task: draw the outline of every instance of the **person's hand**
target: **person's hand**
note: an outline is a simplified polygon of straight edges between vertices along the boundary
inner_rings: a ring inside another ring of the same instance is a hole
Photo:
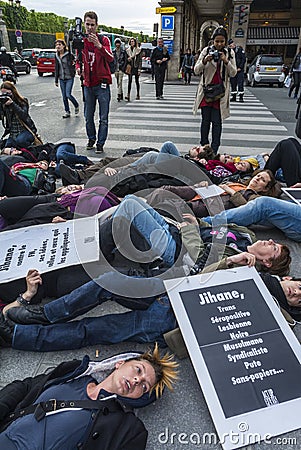
[[[60,223],[68,221],[60,216],[56,216],[52,219],[52,223]]]
[[[78,68],[76,70],[77,75],[81,76],[82,74],[81,70],[82,69]]]
[[[104,174],[107,176],[112,176],[118,173],[118,171],[117,170],[113,168],[108,167],[104,170]]]
[[[96,48],[101,49],[103,46],[100,42],[97,35],[94,33],[90,33],[87,38],[89,42],[93,43],[93,44]]]
[[[236,255],[231,256],[226,259],[227,265],[228,267],[232,265],[233,264],[243,265],[247,265],[250,267],[254,266],[256,262],[256,257],[253,255],[247,252],[243,252]]]
[[[162,65],[162,60],[157,60],[156,63],[160,65],[161,63]]]
[[[231,195],[235,194],[235,190],[231,188],[226,184],[221,184],[218,186],[222,189],[227,193]]]
[[[197,161],[204,165],[208,164],[207,163],[207,160],[204,158],[202,158]]]
[[[301,183],[297,183],[291,186],[289,187],[294,188],[301,188]]]
[[[138,70],[138,78],[141,74],[141,71]]]
[[[227,63],[229,62],[226,55],[222,52],[220,52],[220,58],[225,64],[229,64]]]
[[[196,218],[193,214],[188,213],[184,213],[182,216],[188,224],[198,225],[198,222]]]
[[[202,181],[198,183],[197,183],[194,185],[192,186],[197,188],[200,187],[208,187],[209,184],[208,181]]]
[[[1,196],[0,199],[0,201],[6,199],[8,197],[6,196]]]
[[[237,68],[237,72],[240,72],[241,70],[241,68]]]
[[[22,296],[25,300],[29,301],[36,295],[39,285],[42,285],[42,278],[40,273],[35,269],[30,269],[27,274],[26,279],[27,290],[26,291]]]
[[[162,62],[166,62],[167,60],[167,58],[163,58],[162,61]]]
[[[13,155],[21,155],[22,153],[22,151],[21,150],[13,149],[10,154]]]
[[[207,54],[209,55],[206,55],[203,59],[203,63],[206,64],[208,62],[212,61],[213,57],[214,56]]]
[[[9,98],[5,103],[6,106],[8,106],[12,104],[13,102],[12,98]]]
[[[49,167],[51,167],[55,168],[57,165],[58,164],[54,161],[52,161],[49,163]]]

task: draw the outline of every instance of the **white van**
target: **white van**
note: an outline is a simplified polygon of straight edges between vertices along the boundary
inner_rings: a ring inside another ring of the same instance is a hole
[[[147,72],[151,72],[151,62],[150,60],[152,52],[154,48],[154,46],[150,43],[141,43],[142,59],[142,70],[146,70]]]

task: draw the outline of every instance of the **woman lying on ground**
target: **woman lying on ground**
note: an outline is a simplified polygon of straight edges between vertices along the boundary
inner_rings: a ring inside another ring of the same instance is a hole
[[[51,223],[55,217],[59,216],[66,220],[74,218],[74,215],[92,216],[111,207],[120,204],[120,199],[103,187],[84,188],[84,185],[71,185],[58,188],[54,194],[11,198],[3,198],[0,202],[0,231],[44,223]]]
[[[279,197],[281,193],[281,189],[270,170],[264,170],[262,171],[256,171],[247,185],[239,182],[229,182],[219,185],[225,192],[219,196],[219,200],[214,203],[220,207],[223,206],[224,209],[231,209],[245,204],[249,201],[261,196]],[[158,189],[148,196],[148,201],[153,207],[157,208],[164,204],[164,201],[173,202],[178,202],[176,196],[186,201],[194,213],[196,217],[203,217],[207,216],[209,212],[205,203],[197,193],[195,189],[201,186],[164,186],[160,189]],[[176,195],[166,197],[166,190]],[[211,201],[209,205],[213,208],[212,201],[217,200],[211,196]]]
[[[165,387],[172,390],[173,384],[177,378],[177,364],[170,354],[160,355],[157,344],[154,349],[144,353],[130,352],[113,356],[102,361],[90,361],[87,356],[82,360],[65,361],[47,373],[13,382],[0,391],[0,418],[1,424],[0,447],[7,450],[19,448],[76,448],[102,450],[134,449],[141,450],[145,449],[148,433],[141,420],[133,414],[133,408],[144,407],[161,396]]]

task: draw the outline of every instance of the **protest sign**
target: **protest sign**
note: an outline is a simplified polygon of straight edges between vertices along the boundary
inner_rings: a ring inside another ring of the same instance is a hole
[[[283,317],[274,300],[254,268],[243,268],[224,270],[182,279],[168,280],[164,282],[198,378],[202,388],[223,447],[228,450],[251,444],[257,441],[301,427],[301,419],[298,411],[301,405],[301,365],[301,354],[300,345]]]
[[[282,188],[283,192],[289,197],[296,203],[300,205],[301,203],[301,188]]]
[[[0,233],[0,283],[6,282],[26,276],[28,270],[35,268],[41,273],[55,270],[59,268],[99,260],[98,231],[98,223],[97,216],[85,218],[60,223],[39,225]]]

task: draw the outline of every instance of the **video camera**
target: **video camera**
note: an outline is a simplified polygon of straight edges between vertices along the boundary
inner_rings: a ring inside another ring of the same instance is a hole
[[[82,19],[76,16],[75,21],[75,26],[70,29],[68,37],[69,37],[69,42],[72,42],[72,48],[79,51],[83,50],[84,44],[84,38],[88,35],[84,33],[82,27]]]

